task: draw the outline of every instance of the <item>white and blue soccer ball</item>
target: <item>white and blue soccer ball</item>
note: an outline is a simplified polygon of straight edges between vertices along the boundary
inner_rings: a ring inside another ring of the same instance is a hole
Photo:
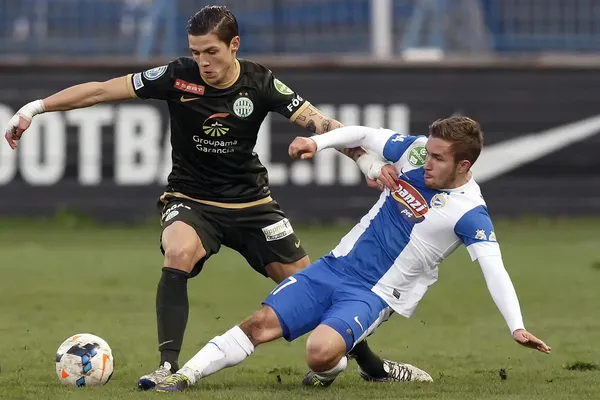
[[[114,360],[111,348],[106,341],[95,335],[87,333],[80,333],[72,336],[66,339],[60,346],[57,351],[55,360],[56,364],[56,372],[59,379],[63,384],[79,387],[104,385],[109,381],[112,376],[114,368]]]

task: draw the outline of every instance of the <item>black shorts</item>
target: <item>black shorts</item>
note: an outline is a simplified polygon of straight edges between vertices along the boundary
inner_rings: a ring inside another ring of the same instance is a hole
[[[212,255],[217,253],[222,245],[231,248],[241,254],[256,271],[266,276],[265,266],[273,262],[278,262],[286,264],[295,262],[304,257],[306,253],[287,218],[276,201],[241,209],[229,209],[207,205],[190,200],[167,195],[159,200],[158,205],[161,215],[161,223],[163,230],[175,221],[181,221],[194,228],[201,240],[207,255],[196,264],[191,273],[192,277],[198,275],[202,269],[204,264]],[[165,253],[161,243],[161,252]]]

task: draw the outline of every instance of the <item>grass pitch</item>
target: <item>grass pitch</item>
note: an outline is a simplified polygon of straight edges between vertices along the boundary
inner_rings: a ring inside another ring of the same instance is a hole
[[[189,392],[169,397],[185,399],[388,399],[600,399],[600,335],[600,221],[497,221],[496,230],[506,265],[519,294],[526,327],[553,347],[553,355],[543,355],[515,344],[488,293],[477,263],[471,263],[465,250],[461,249],[441,266],[439,282],[433,286],[410,320],[395,315],[369,339],[371,346],[387,358],[412,363],[428,371],[436,381],[432,384],[375,384],[361,381],[353,361],[329,390],[304,389],[299,383],[305,372],[303,338],[292,344],[282,341],[264,345],[242,364],[206,379]],[[162,264],[156,227],[125,228],[89,226],[71,227],[44,222],[2,221],[0,231],[0,399],[157,399],[161,394],[137,392],[136,384],[138,377],[154,368],[157,362],[154,296]],[[189,283],[191,311],[181,361],[185,361],[214,336],[222,333],[254,311],[275,284],[253,272],[241,256],[225,248],[208,262],[202,274]],[[69,335],[89,331],[106,339],[113,349],[116,363],[114,377],[105,387],[78,389],[61,386],[54,372],[54,354],[59,344]],[[313,260],[330,250],[347,231],[346,227],[296,229]]]

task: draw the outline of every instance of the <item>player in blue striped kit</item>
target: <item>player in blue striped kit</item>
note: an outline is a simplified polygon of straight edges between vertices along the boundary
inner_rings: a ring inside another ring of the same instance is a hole
[[[393,163],[399,172],[396,191],[385,190],[375,205],[341,241],[335,249],[304,270],[291,276],[275,288],[263,303],[261,309],[241,324],[214,338],[174,375],[156,388],[160,391],[179,391],[220,370],[237,364],[253,353],[256,346],[282,337],[291,341],[311,331],[306,350],[307,364],[311,370],[304,380],[305,384],[327,386],[347,367],[347,354],[356,344],[369,335],[394,312],[409,318],[430,286],[437,281],[439,264],[463,243],[473,260],[479,262],[492,298],[503,316],[516,343],[550,354],[551,348],[525,329],[516,292],[504,267],[495,231],[482,195],[470,169],[480,154],[484,135],[476,122],[466,117],[452,117],[434,122],[429,128],[429,137],[405,136],[390,130],[364,127],[343,127],[312,138],[296,138],[289,150],[292,157],[311,158],[319,151],[328,148],[361,146]],[[432,381],[427,373],[409,364],[396,366],[407,380]],[[379,171],[373,171],[373,176],[379,176]]]

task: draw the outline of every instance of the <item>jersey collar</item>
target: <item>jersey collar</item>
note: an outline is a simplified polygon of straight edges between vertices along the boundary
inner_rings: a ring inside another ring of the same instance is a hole
[[[474,184],[474,180],[472,171],[470,171],[470,176],[468,181],[463,185],[455,188],[449,189],[441,189],[441,191],[448,192],[463,192]]]

